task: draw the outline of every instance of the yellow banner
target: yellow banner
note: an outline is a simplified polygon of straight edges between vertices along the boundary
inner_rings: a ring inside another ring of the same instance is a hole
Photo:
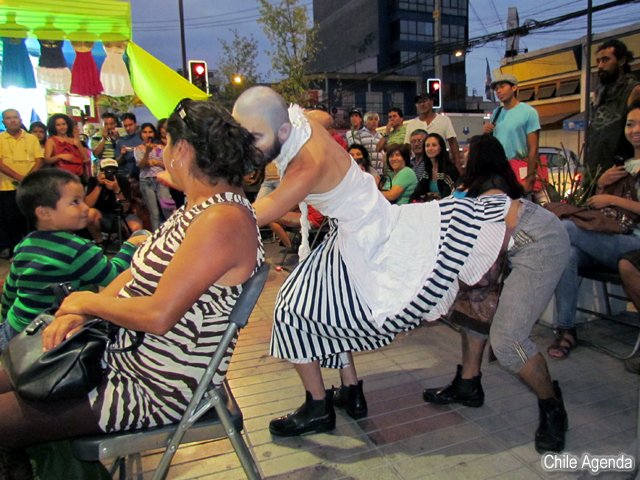
[[[130,42],[127,49],[127,54],[130,60],[130,69],[132,84],[137,96],[158,119],[168,117],[181,99],[188,98],[195,100],[206,100],[208,95],[170,68],[134,43]]]

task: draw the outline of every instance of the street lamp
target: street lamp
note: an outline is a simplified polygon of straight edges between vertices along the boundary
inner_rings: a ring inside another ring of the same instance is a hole
[[[232,78],[232,82],[236,85],[241,85],[243,82],[243,77],[239,74],[235,74]]]

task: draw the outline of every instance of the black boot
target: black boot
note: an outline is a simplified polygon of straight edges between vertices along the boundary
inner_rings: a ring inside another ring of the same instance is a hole
[[[361,379],[357,385],[348,385],[350,386],[341,385],[339,389],[335,389],[335,394],[333,400],[333,405],[338,408],[344,408],[348,415],[352,418],[356,420],[367,416],[368,409],[366,400],[363,393],[363,382]]]
[[[462,365],[457,365],[457,371],[454,379],[451,384],[444,387],[437,388],[425,389],[423,393],[423,398],[427,403],[441,404],[460,403],[465,406],[472,407],[481,407],[484,402],[484,392],[481,385],[481,374],[471,379],[461,379]]]
[[[333,391],[327,391],[327,392],[324,400],[313,400],[311,393],[307,391],[305,403],[292,413],[285,416],[274,419],[270,422],[269,429],[272,434],[278,436],[296,436],[308,433],[317,433],[329,431],[334,429],[336,417],[332,402],[333,398]]]
[[[541,454],[548,452],[560,452],[564,449],[565,441],[565,434],[568,428],[568,419],[558,382],[554,380],[553,385],[555,397],[548,399],[538,399],[539,413],[539,425],[535,435],[535,447],[537,452]]]

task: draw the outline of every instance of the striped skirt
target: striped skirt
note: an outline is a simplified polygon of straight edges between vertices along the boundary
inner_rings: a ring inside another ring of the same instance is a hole
[[[486,272],[477,270],[473,253],[480,252],[487,243],[503,242],[503,237],[496,238],[498,232],[504,232],[505,198],[501,196],[478,199],[455,199],[450,197],[440,202],[440,242],[437,254],[436,266],[410,303],[398,306],[398,313],[386,319],[380,326],[372,321],[370,309],[360,297],[350,280],[348,270],[337,244],[338,222],[333,219],[330,231],[323,243],[316,248],[306,260],[299,264],[282,286],[276,301],[270,351],[272,356],[300,363],[319,360],[323,368],[343,368],[345,359],[340,353],[372,350],[389,344],[397,334],[417,327],[425,319],[434,320],[445,314],[454,301],[458,288],[458,279],[479,278]],[[410,247],[419,255],[419,241]],[[482,231],[487,226],[496,228]]]

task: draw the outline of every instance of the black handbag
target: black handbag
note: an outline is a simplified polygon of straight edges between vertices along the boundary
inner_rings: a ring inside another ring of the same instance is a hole
[[[100,319],[90,320],[77,332],[49,351],[42,352],[42,332],[54,318],[51,314],[41,314],[24,330],[10,341],[7,347],[2,353],[2,362],[13,387],[20,397],[31,400],[42,401],[51,401],[82,397],[97,386],[103,378],[102,358],[109,342],[109,330],[108,323]]]
[[[130,346],[118,349],[107,346],[114,339],[119,327],[98,318],[87,321],[80,330],[67,338],[54,348],[46,352],[42,351],[42,332],[55,319],[51,313],[45,312],[36,317],[24,330],[11,340],[1,356],[4,368],[15,391],[24,399],[40,401],[52,401],[83,397],[100,383],[104,375],[102,359],[105,352],[122,353],[136,350],[144,339],[145,332],[136,332],[136,337]],[[56,298],[56,303],[51,310],[56,310],[64,298],[72,292],[69,284],[52,285]]]

